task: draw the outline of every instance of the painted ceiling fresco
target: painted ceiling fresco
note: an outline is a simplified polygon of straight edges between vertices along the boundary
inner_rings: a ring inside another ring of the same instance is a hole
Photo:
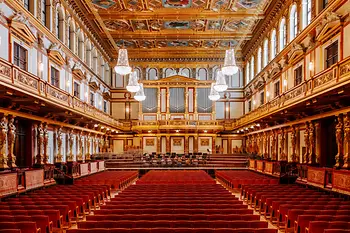
[[[170,50],[169,56],[176,50],[177,54],[182,53],[187,56],[196,56],[201,53],[197,52],[202,50],[201,56],[206,56],[206,54],[222,54],[224,57],[224,50],[230,47],[237,47],[252,37],[252,32],[259,21],[264,18],[265,12],[271,0],[90,0],[87,5],[91,8],[87,16],[90,21],[97,24],[101,36],[107,43],[113,56],[117,54],[118,48],[125,47],[131,50],[129,56],[133,58],[133,53],[137,50],[138,57],[141,54],[147,56],[154,52]],[[86,0],[73,0],[84,2]],[[213,49],[210,53],[207,49]],[[149,51],[146,53],[142,53],[144,51]]]

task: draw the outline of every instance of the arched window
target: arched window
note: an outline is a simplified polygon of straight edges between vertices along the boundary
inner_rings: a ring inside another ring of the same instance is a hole
[[[68,36],[68,46],[70,50],[74,53],[75,53],[75,26],[73,21],[71,19],[69,23]]]
[[[303,29],[310,24],[311,20],[311,10],[312,4],[311,0],[302,0],[302,10],[303,14],[302,12],[303,24]]]
[[[86,43],[85,47],[86,49],[86,55],[85,53],[86,59],[86,63],[88,66],[88,67],[92,68],[91,55],[91,51],[92,47],[91,46],[91,42],[87,40]]]
[[[176,75],[177,74],[175,69],[171,68],[166,68],[165,71],[165,76],[166,78],[172,76]]]
[[[182,76],[189,77],[190,79],[191,75],[191,70],[188,68],[182,68],[180,73]]]
[[[208,79],[207,74],[207,70],[204,68],[199,68],[197,72],[197,79],[200,80],[206,80]]]
[[[250,74],[250,80],[253,80],[255,75],[255,68],[254,70],[255,66],[254,61],[254,56],[251,57],[250,66],[251,69]]]
[[[49,0],[40,0],[40,6],[41,10],[40,15],[41,21],[43,25],[50,29],[50,14],[49,16],[50,10],[50,4]]]
[[[291,7],[290,14],[290,40],[288,41],[292,41],[296,36],[298,32],[298,27],[297,8],[295,4]]]
[[[140,68],[139,67],[135,67],[134,70],[135,71],[136,71],[138,79],[141,80],[142,80],[142,73]]]
[[[247,62],[246,67],[246,83],[248,84],[250,80],[250,66],[249,62]]]
[[[65,26],[64,19],[64,12],[63,10],[59,5],[56,10],[56,35],[59,40],[64,41],[64,24]]]
[[[98,62],[98,58],[96,48],[93,48],[92,51],[92,70],[95,72],[93,73],[97,73]]]
[[[23,0],[24,8],[33,14],[34,14],[34,4],[35,6],[34,0]]]
[[[264,40],[264,44],[263,59],[263,63],[264,67],[266,67],[268,63],[268,56],[269,58],[268,49],[268,39],[266,39]]]
[[[275,58],[277,51],[277,46],[276,35],[276,31],[277,30],[273,29],[271,35],[271,45],[270,50],[271,48],[271,53],[270,60],[273,60]]]
[[[260,72],[262,68],[262,63],[261,65],[262,61],[262,51],[261,47],[258,48],[257,57],[257,73],[258,73]]]
[[[216,66],[212,68],[212,80],[216,80],[216,76],[219,69],[219,68],[220,67]]]
[[[78,55],[81,60],[84,61],[84,52],[85,54],[84,45],[84,36],[82,32],[82,31],[81,29],[78,35]]]
[[[156,68],[149,68],[148,71],[147,79],[150,80],[156,80],[158,79],[157,74],[158,72]]]
[[[286,44],[286,25],[285,18],[282,18],[281,22],[280,20],[279,31],[279,51],[282,51],[284,48]]]

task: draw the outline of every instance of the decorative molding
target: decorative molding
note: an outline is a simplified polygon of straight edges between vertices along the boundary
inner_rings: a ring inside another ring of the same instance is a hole
[[[321,19],[319,23],[316,27],[316,40],[322,42],[326,40],[331,36],[333,35],[335,31],[339,29],[341,25],[341,17],[334,12],[327,12],[327,14]]]
[[[289,64],[293,64],[299,61],[303,56],[305,52],[305,49],[302,44],[294,43],[292,46],[292,47],[288,54],[288,62]]]
[[[62,54],[61,50],[61,46],[55,43],[53,44],[51,44],[51,45],[47,52],[50,59],[51,59],[60,66],[64,66],[62,65],[66,64],[66,61]]]
[[[36,36],[33,32],[27,18],[26,18],[22,12],[17,12],[11,20],[10,24],[9,26],[23,39],[29,44],[31,45],[37,40]]]

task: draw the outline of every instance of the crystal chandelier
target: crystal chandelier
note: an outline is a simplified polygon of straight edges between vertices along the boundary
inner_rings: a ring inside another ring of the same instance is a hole
[[[134,98],[138,101],[143,101],[147,98],[146,97],[144,93],[144,90],[143,85],[141,82],[139,85],[140,89],[139,90],[135,95]]]
[[[225,75],[232,75],[237,73],[238,72],[238,68],[236,64],[235,57],[234,49],[233,48],[229,48],[231,49],[226,50],[224,62],[224,66],[222,68],[222,73]]]
[[[226,83],[225,75],[223,74],[221,70],[218,70],[217,73],[216,80],[216,84],[215,82],[214,88],[217,92],[221,92],[226,91],[228,87]]]
[[[140,90],[140,86],[138,82],[137,72],[135,71],[134,71],[129,75],[129,79],[128,84],[126,87],[127,91],[132,92],[138,92]]]
[[[211,86],[210,93],[208,97],[211,101],[216,101],[220,99],[220,97],[219,93],[215,90],[214,85],[214,83],[212,83]]]
[[[122,75],[126,75],[130,73],[131,73],[131,67],[129,65],[128,57],[128,53],[126,49],[119,49],[118,53],[118,57],[117,64],[114,69],[116,73]]]

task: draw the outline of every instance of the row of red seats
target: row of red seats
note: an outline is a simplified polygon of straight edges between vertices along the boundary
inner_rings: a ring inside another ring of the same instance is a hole
[[[78,222],[78,230],[69,230],[68,233],[81,232],[121,232],[125,231],[140,232],[257,232],[276,233],[277,229],[268,229],[268,225],[266,221],[260,221],[260,216],[254,214],[250,208],[220,185],[216,184],[208,174],[202,171],[173,171],[167,172],[151,171],[139,180],[136,185],[127,188],[113,198],[98,210],[94,211],[94,215],[86,217],[86,222]]]
[[[177,229],[169,228],[151,228],[147,229],[139,228],[130,229],[122,228],[114,228],[110,229],[102,228],[94,228],[93,230],[89,229],[72,229],[65,231],[68,233],[132,233],[187,233],[274,233],[278,232],[274,229],[269,229],[265,228],[261,229],[253,228],[255,229],[249,228],[241,228],[237,229],[221,228],[214,229],[210,228],[175,228]],[[18,232],[13,232],[16,233]]]
[[[341,198],[336,198],[318,191],[312,190],[295,185],[253,185],[243,185],[241,192],[241,198],[246,201],[273,223],[276,223],[278,228],[297,233],[304,233],[307,231],[310,233],[323,233],[327,228],[340,229],[348,229],[345,228],[350,221],[350,201],[345,201]]]
[[[217,171],[215,172],[216,176],[217,180],[218,180],[225,186],[230,189],[239,188],[243,185],[248,184],[267,184],[265,185],[274,184],[278,184],[279,180],[278,179],[266,176],[249,171]]]
[[[79,184],[73,185],[57,185],[46,189],[36,190],[27,194],[14,198],[10,198],[0,203],[0,229],[6,229],[6,231],[19,230],[23,233],[40,233],[62,232],[64,228],[70,228],[72,221],[78,221],[84,218],[86,214],[100,205],[104,204],[106,200],[110,199],[111,186],[107,184],[91,184],[89,185]],[[128,173],[130,178],[135,174]],[[100,173],[100,177],[105,173]],[[122,175],[126,172],[120,172]],[[106,176],[110,177],[110,173]],[[95,175],[90,176],[94,177]]]
[[[97,174],[93,176],[84,177],[80,179],[75,182],[77,184],[87,185],[96,184],[100,185],[104,184],[109,185],[113,189],[121,190],[127,187],[131,182],[135,181],[138,177],[138,172],[136,171],[122,171],[124,172],[116,171],[105,171],[107,172]]]

